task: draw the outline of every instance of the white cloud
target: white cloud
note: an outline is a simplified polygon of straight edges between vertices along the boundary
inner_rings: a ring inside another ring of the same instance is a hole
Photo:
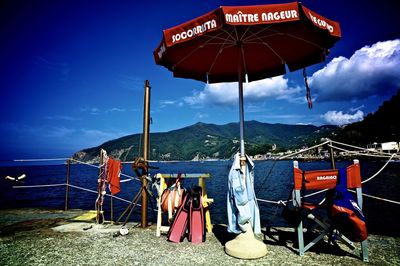
[[[63,126],[37,125],[9,123],[4,124],[0,124],[0,131],[9,132],[13,134],[18,134],[24,138],[29,138],[33,141],[37,139],[52,138],[66,138],[77,132],[75,131],[77,130]]]
[[[302,89],[299,87],[290,87],[288,79],[285,79],[282,75],[274,78],[265,79],[248,83],[244,83],[244,95],[246,103],[259,102],[270,98],[291,100],[296,98]],[[237,81],[232,83],[225,83],[207,84],[202,92],[194,92],[192,96],[184,97],[183,100],[188,104],[193,106],[216,105],[236,106],[238,103],[238,85]]]
[[[143,79],[139,77],[128,75],[123,74],[119,74],[116,81],[120,88],[131,91],[135,91],[142,90],[142,89],[144,85]]]
[[[100,109],[96,107],[84,107],[80,109],[81,110],[79,111],[86,112],[92,115],[96,115],[100,114]]]
[[[81,143],[85,143],[85,145],[89,147],[89,146],[98,145],[107,141],[128,135],[130,133],[119,131],[111,130],[105,131],[107,130],[103,130],[91,129],[83,128],[79,130]]]
[[[60,127],[45,127],[45,130],[43,130],[43,137],[58,138],[65,138],[71,136],[71,134],[75,133],[75,130],[73,129],[62,126],[58,126]]]
[[[209,117],[209,115],[204,113],[196,113],[195,116],[196,119],[199,120],[204,119]]]
[[[366,46],[357,51],[348,59],[344,57],[339,57],[335,58],[322,69],[314,73],[309,80],[311,89],[317,91],[319,101],[346,101],[367,98],[374,95],[392,95],[400,86],[400,39],[376,43],[371,46]]]
[[[126,110],[122,108],[121,108],[113,107],[115,108],[111,108],[107,110],[106,109],[106,113],[115,112],[125,112]]]
[[[361,109],[365,108],[365,105],[360,105],[362,106],[354,107],[350,108],[350,111],[353,112],[354,112]]]
[[[34,58],[36,63],[40,66],[50,71],[49,73],[53,73],[53,74],[57,75],[59,80],[64,81],[67,79],[70,72],[70,68],[67,62],[61,62],[51,61],[41,56],[35,56]]]
[[[329,111],[327,112],[323,115],[322,116],[325,120],[327,122],[330,124],[337,125],[343,125],[363,120],[364,116],[364,112],[360,110],[357,110],[354,114],[344,113],[341,111]]]
[[[164,108],[170,106],[176,106],[181,107],[183,106],[183,102],[179,101],[171,100],[160,100],[159,102],[160,108]]]
[[[52,116],[46,116],[45,119],[50,120],[59,120],[74,121],[81,120],[81,118],[77,118],[65,115],[56,115]]]

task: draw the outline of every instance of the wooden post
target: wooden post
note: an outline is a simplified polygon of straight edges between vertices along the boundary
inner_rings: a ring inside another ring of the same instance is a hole
[[[113,224],[114,224],[113,217],[113,196],[114,195],[110,194],[110,206],[111,204],[110,208],[111,206],[110,223]]]
[[[146,163],[148,162],[149,158],[149,136],[150,132],[149,128],[150,124],[150,88],[149,81],[146,79],[144,88],[145,92],[144,97],[144,103],[143,126],[143,157]],[[141,227],[145,229],[148,225],[147,220],[147,202],[148,204],[147,194],[145,190],[143,190],[142,193],[141,223]],[[142,187],[147,187],[147,179],[142,177]],[[144,175],[148,175],[147,171]]]
[[[208,207],[210,203],[208,199],[205,179],[203,176],[199,176],[199,178],[198,182],[200,187],[202,187],[202,193],[203,207],[205,207],[205,220],[207,232],[212,232],[213,226],[212,227],[210,212]]]
[[[67,169],[66,182],[66,186],[65,203],[65,211],[69,210],[68,209],[68,201],[69,185],[70,169],[70,162],[71,162],[69,158],[67,161]]]
[[[101,190],[100,183],[98,183],[98,201],[95,203],[97,204],[96,207],[97,212],[96,215],[96,223],[99,224],[103,224],[104,222],[104,215],[103,211],[102,206],[100,203],[100,199],[102,191]],[[98,182],[102,182],[100,180],[102,177],[102,171],[101,167],[104,161],[103,158],[103,154],[102,149],[100,149],[99,162],[99,169]]]

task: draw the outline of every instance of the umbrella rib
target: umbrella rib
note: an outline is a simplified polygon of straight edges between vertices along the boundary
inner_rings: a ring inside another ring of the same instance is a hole
[[[194,49],[180,60],[172,67],[174,67],[184,61],[189,57],[195,53],[198,50],[202,48],[208,44],[208,43],[217,38],[224,40],[222,39],[224,38],[219,38],[217,34],[216,36],[204,35],[202,36],[209,37],[211,38],[205,42],[206,43],[200,45]],[[223,33],[219,34],[219,35],[223,35],[221,34]],[[226,39],[225,40],[226,42]]]
[[[244,52],[245,54],[245,52],[243,48],[244,47],[240,47],[240,48],[242,52],[241,51],[243,65],[244,67],[244,73],[247,74],[247,69],[246,64]]]
[[[221,45],[221,47],[218,52],[209,69],[207,73],[207,75],[211,73],[212,69],[214,66],[217,60],[223,49],[235,46],[233,45],[231,45],[224,47],[225,45],[225,43]]]
[[[249,27],[246,27],[246,31],[243,33],[241,38],[240,41],[245,41],[244,38],[244,37],[247,33],[249,30],[251,26],[247,26]]]
[[[226,33],[229,38],[230,36],[230,39],[226,38],[224,41],[224,43],[222,43],[217,55],[215,57],[207,73],[207,75],[210,74],[217,60],[223,49],[230,48],[228,47],[232,47],[236,44],[233,42],[234,43],[230,43],[230,41],[235,41],[235,40],[232,34],[226,30],[224,29],[221,30]],[[227,43],[232,45],[225,46]]]
[[[321,49],[324,49],[321,46],[313,42],[309,41],[305,39],[292,34],[286,33],[283,34],[293,38],[300,40],[312,45],[317,47]]]
[[[302,41],[317,47],[321,49],[323,48],[319,45],[315,43],[300,37],[289,33],[282,33],[276,30],[270,30],[274,32],[274,33],[267,36],[268,35],[262,36],[265,37],[270,37],[276,35],[282,35],[294,38]],[[245,40],[248,42],[250,42],[257,39],[261,40],[261,37],[256,34],[260,34],[258,33],[262,32],[262,30],[258,32],[253,34],[253,36],[249,36],[248,39]]]
[[[223,37],[208,35],[206,34],[202,36],[206,37],[210,37],[211,39],[211,40],[216,39],[223,40],[221,41],[225,41],[228,39],[224,38],[221,38]],[[228,34],[230,33],[225,32]],[[222,34],[221,32],[220,36]]]
[[[283,60],[283,59],[270,45],[261,39],[261,37],[260,37],[256,35],[255,34],[256,39],[259,39],[263,45],[267,46],[281,61],[284,65],[285,64],[285,60]],[[252,42],[248,42],[246,43],[250,43]]]
[[[263,38],[261,37],[266,38],[278,35],[284,35],[281,33],[274,33],[267,35],[263,35],[262,37],[255,35],[250,38],[249,37],[246,41],[247,43],[251,43],[253,41],[262,39]]]
[[[233,41],[235,41],[236,40],[232,34],[233,33],[228,32],[226,29],[222,28],[221,27],[221,31],[222,31],[228,35],[231,39]],[[225,38],[219,38],[225,41],[228,39]]]
[[[243,66],[244,68],[244,73],[248,74],[247,73],[247,70],[245,58],[244,52],[243,45],[240,45],[239,48],[241,52]],[[249,27],[247,28],[246,29],[245,33],[240,37],[242,38],[239,38],[239,34],[238,34],[236,26],[234,26],[234,28],[236,36],[236,40],[237,40],[243,43],[243,38],[245,34],[249,29]]]
[[[259,36],[257,35],[265,31],[270,29],[272,26],[271,24],[270,26],[263,28],[257,32],[255,32],[249,31],[253,34],[251,35],[250,35],[244,39],[242,40],[244,41],[248,41],[250,38],[257,37]],[[246,31],[247,32],[250,28],[250,26],[249,26]]]

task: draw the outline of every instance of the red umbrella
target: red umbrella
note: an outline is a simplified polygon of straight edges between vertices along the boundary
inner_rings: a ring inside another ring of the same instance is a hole
[[[241,155],[244,156],[244,138],[243,89],[242,85],[245,74],[249,82],[256,80],[285,74],[285,64],[291,72],[325,60],[328,51],[341,36],[339,24],[312,11],[297,2],[292,3],[251,6],[224,6],[192,20],[163,31],[163,37],[160,44],[154,52],[154,57],[157,64],[164,66],[174,73],[174,77],[188,78],[210,83],[238,81],[239,87],[240,123]]]
[[[246,161],[244,145],[243,79],[246,74],[248,81],[257,80],[284,74],[286,66],[293,71],[324,61],[328,50],[340,37],[340,28],[338,23],[325,18],[308,9],[297,2],[292,3],[254,6],[221,7],[202,16],[172,28],[164,30],[162,41],[154,53],[156,63],[164,66],[174,73],[174,77],[190,78],[209,83],[238,81],[239,87],[240,127],[240,173],[246,173]],[[245,236],[226,243],[225,250],[228,254],[236,257],[253,259],[266,255],[265,245]],[[256,201],[248,212],[255,213],[259,210]],[[255,196],[246,192],[242,194],[255,202]],[[247,223],[242,226],[249,228]],[[247,234],[252,230],[245,230]]]

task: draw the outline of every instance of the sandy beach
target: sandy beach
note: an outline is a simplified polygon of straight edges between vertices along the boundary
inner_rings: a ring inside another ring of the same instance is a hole
[[[259,237],[267,246],[268,253],[265,257],[255,260],[241,260],[226,255],[224,251],[224,245],[232,236],[227,234],[225,225],[214,225],[213,233],[207,233],[207,241],[196,246],[185,239],[182,243],[176,244],[168,242],[165,235],[155,237],[155,226],[152,225],[145,229],[139,228],[133,224],[129,224],[129,234],[124,236],[116,236],[120,226],[108,224],[98,225],[93,222],[74,221],[74,218],[86,212],[81,210],[58,211],[52,210],[24,209],[14,209],[12,210],[0,210],[0,265],[7,265],[169,265],[177,263],[185,265],[350,265],[360,265],[365,264],[347,248],[340,244],[340,248],[336,248],[323,243],[306,253],[304,257],[300,257],[293,248],[294,232],[286,228],[271,228],[269,232]],[[375,235],[369,235],[369,265],[400,265],[400,238]]]

